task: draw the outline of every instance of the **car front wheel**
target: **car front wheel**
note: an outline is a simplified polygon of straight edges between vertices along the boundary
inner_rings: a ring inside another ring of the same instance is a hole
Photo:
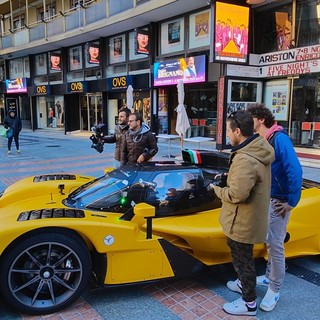
[[[72,304],[83,292],[87,284],[91,271],[91,261],[90,254],[83,240],[79,237],[71,232],[49,232],[34,234],[19,242],[15,243],[11,250],[9,249],[3,257],[0,272],[1,288],[3,295],[13,307],[24,313],[33,314],[44,314],[56,312]]]

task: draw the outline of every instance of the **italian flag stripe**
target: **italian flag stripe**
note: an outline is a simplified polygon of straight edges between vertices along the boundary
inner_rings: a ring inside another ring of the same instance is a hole
[[[197,164],[202,164],[202,160],[200,154],[200,152],[198,151],[192,150],[188,150],[189,156],[190,154],[191,161],[192,163]]]

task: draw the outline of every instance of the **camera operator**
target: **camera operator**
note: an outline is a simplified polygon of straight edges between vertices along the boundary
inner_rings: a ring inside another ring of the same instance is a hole
[[[117,168],[120,166],[121,160],[121,152],[125,137],[125,133],[128,131],[129,127],[128,122],[129,116],[131,113],[129,109],[127,108],[122,108],[119,110],[118,117],[118,123],[115,127],[114,132],[114,134],[109,136],[105,136],[103,140],[105,144],[106,143],[116,143],[114,156],[115,160],[114,163],[114,167]]]
[[[129,128],[125,135],[124,142],[122,146],[121,159],[121,165],[128,163],[140,163],[145,162],[152,158],[158,151],[158,148],[155,136],[151,131],[148,125],[143,122],[141,113],[133,113],[129,116],[128,125],[129,123]]]

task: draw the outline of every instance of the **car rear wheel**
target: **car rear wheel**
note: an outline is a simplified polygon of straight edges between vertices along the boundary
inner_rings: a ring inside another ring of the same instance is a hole
[[[90,254],[83,240],[79,237],[70,233],[60,232],[47,232],[33,235],[17,243],[3,256],[0,273],[1,289],[4,296],[13,307],[24,313],[33,314],[44,314],[56,312],[72,304],[83,292],[87,284],[91,271],[91,261]]]

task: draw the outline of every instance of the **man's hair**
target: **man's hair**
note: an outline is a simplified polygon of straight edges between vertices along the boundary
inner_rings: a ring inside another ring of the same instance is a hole
[[[126,107],[121,107],[123,108],[120,108],[118,113],[123,112],[126,114],[126,118],[128,118],[131,113],[130,109]]]
[[[275,123],[275,119],[271,111],[263,104],[253,104],[248,107],[247,110],[252,116],[254,118],[256,118],[260,120],[264,120],[264,124],[267,128],[271,128]]]
[[[135,113],[131,113],[131,115],[134,115],[136,119],[135,118],[136,121],[140,120],[140,124],[142,124],[143,120],[143,118],[142,114],[138,112],[133,112]]]
[[[233,132],[236,128],[239,128],[243,136],[246,137],[253,135],[254,131],[254,127],[253,118],[250,113],[246,112],[247,111],[239,110],[241,111],[236,111],[231,113],[227,118],[227,122],[229,122],[230,127]]]

